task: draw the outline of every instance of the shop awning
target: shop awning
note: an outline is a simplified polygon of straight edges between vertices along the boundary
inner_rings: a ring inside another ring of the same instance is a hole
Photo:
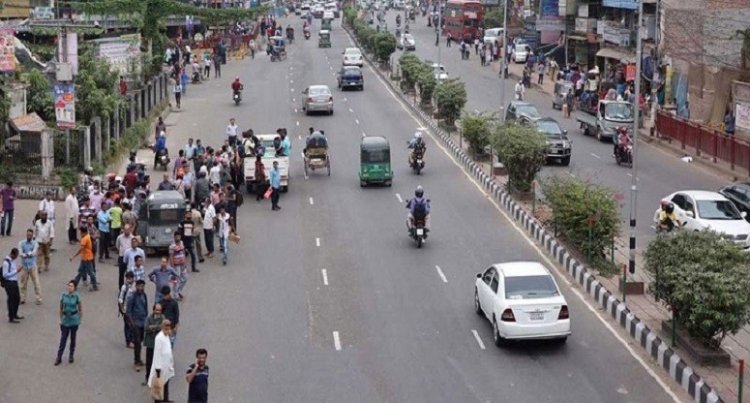
[[[626,64],[635,63],[636,58],[635,54],[628,52],[624,52],[616,49],[610,48],[601,48],[596,54],[597,57],[615,59],[621,62]]]

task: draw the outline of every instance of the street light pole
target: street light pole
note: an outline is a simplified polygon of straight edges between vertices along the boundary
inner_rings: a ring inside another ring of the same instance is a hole
[[[501,43],[502,49],[501,55],[502,55],[500,67],[500,76],[501,80],[500,99],[501,104],[500,108],[502,112],[501,122],[505,123],[505,107],[506,77],[505,73],[506,69],[507,57],[506,53],[508,48],[507,44],[508,12],[508,0],[497,0],[503,2],[504,7],[503,14],[503,34]]]
[[[638,10],[637,25],[636,62],[635,83],[635,100],[633,104],[634,116],[634,124],[632,140],[632,166],[631,179],[630,202],[630,218],[629,222],[630,226],[629,253],[629,271],[631,274],[635,273],[636,224],[637,200],[637,161],[638,137],[640,122],[640,88],[642,64],[642,37],[641,33],[643,14],[643,1],[640,1]],[[625,283],[622,287],[626,287]]]

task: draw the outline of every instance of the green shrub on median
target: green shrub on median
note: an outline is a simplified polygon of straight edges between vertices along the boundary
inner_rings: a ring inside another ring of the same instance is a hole
[[[389,63],[391,55],[396,51],[396,39],[394,35],[388,32],[379,32],[373,36],[372,40],[374,44],[374,53],[379,62],[384,63]]]
[[[613,191],[603,186],[573,178],[567,178],[559,176],[553,176],[541,182],[541,187],[546,200],[551,208],[557,232],[575,248],[589,259],[589,264],[600,270],[602,275],[610,275],[615,273],[613,264],[606,259],[606,254],[612,246],[613,241],[619,233],[620,225],[619,204]]]
[[[460,121],[460,125],[463,137],[468,141],[471,152],[474,158],[479,154],[483,154],[490,143],[490,138],[495,129],[497,122],[497,118],[495,114],[475,113],[465,113]]]
[[[436,87],[435,94],[439,116],[444,119],[446,126],[453,126],[460,115],[467,101],[467,93],[465,88],[465,84],[458,79],[449,79],[443,81]]]
[[[537,174],[545,164],[546,158],[546,138],[532,127],[512,124],[506,124],[496,128],[491,135],[490,140],[493,146],[497,151],[498,157],[503,163],[508,173],[508,185],[510,189],[522,192],[528,192],[532,190],[532,184]]]
[[[673,310],[678,324],[692,336],[711,348],[718,348],[726,335],[736,333],[750,321],[750,254],[744,251],[733,242],[714,232],[679,230],[667,236],[658,237],[649,244],[645,254],[645,268],[655,279],[648,287],[651,293]]]
[[[402,79],[401,84],[403,90],[408,91],[413,90],[418,79],[419,70],[420,70],[422,62],[417,56],[412,53],[404,53],[399,59],[399,64],[401,68]]]

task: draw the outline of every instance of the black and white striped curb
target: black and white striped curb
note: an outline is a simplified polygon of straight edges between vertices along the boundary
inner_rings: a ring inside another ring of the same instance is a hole
[[[443,142],[455,159],[459,161],[503,207],[557,262],[563,266],[568,273],[586,292],[603,309],[644,349],[697,403],[719,403],[723,401],[715,391],[653,331],[643,323],[618,299],[600,283],[584,264],[573,258],[571,253],[548,232],[539,221],[522,208],[516,201],[458,146],[448,133],[438,127],[437,122],[415,105],[396,88],[390,79],[377,68],[377,64],[365,52],[364,56],[373,68],[372,68],[420,119]],[[346,27],[345,29],[354,42],[358,43],[353,34]]]

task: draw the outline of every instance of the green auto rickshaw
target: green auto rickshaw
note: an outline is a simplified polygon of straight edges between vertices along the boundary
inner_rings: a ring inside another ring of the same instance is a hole
[[[187,206],[184,196],[179,192],[172,190],[166,191],[153,191],[140,205],[140,211],[138,211],[138,220],[137,233],[141,238],[142,246],[151,254],[168,249],[174,238],[174,232],[177,231],[178,227],[184,220],[185,213]]]
[[[321,30],[325,30],[330,31],[332,30],[332,20],[330,19],[322,19],[321,24]]]
[[[361,158],[359,174],[360,186],[363,187],[373,183],[381,183],[390,186],[392,185],[393,173],[391,169],[390,152],[390,147],[389,143],[384,137],[376,136],[368,136],[362,138],[361,147]]]
[[[319,31],[319,41],[318,46],[321,48],[326,47],[330,48],[331,44],[330,31],[326,30],[323,30]]]

